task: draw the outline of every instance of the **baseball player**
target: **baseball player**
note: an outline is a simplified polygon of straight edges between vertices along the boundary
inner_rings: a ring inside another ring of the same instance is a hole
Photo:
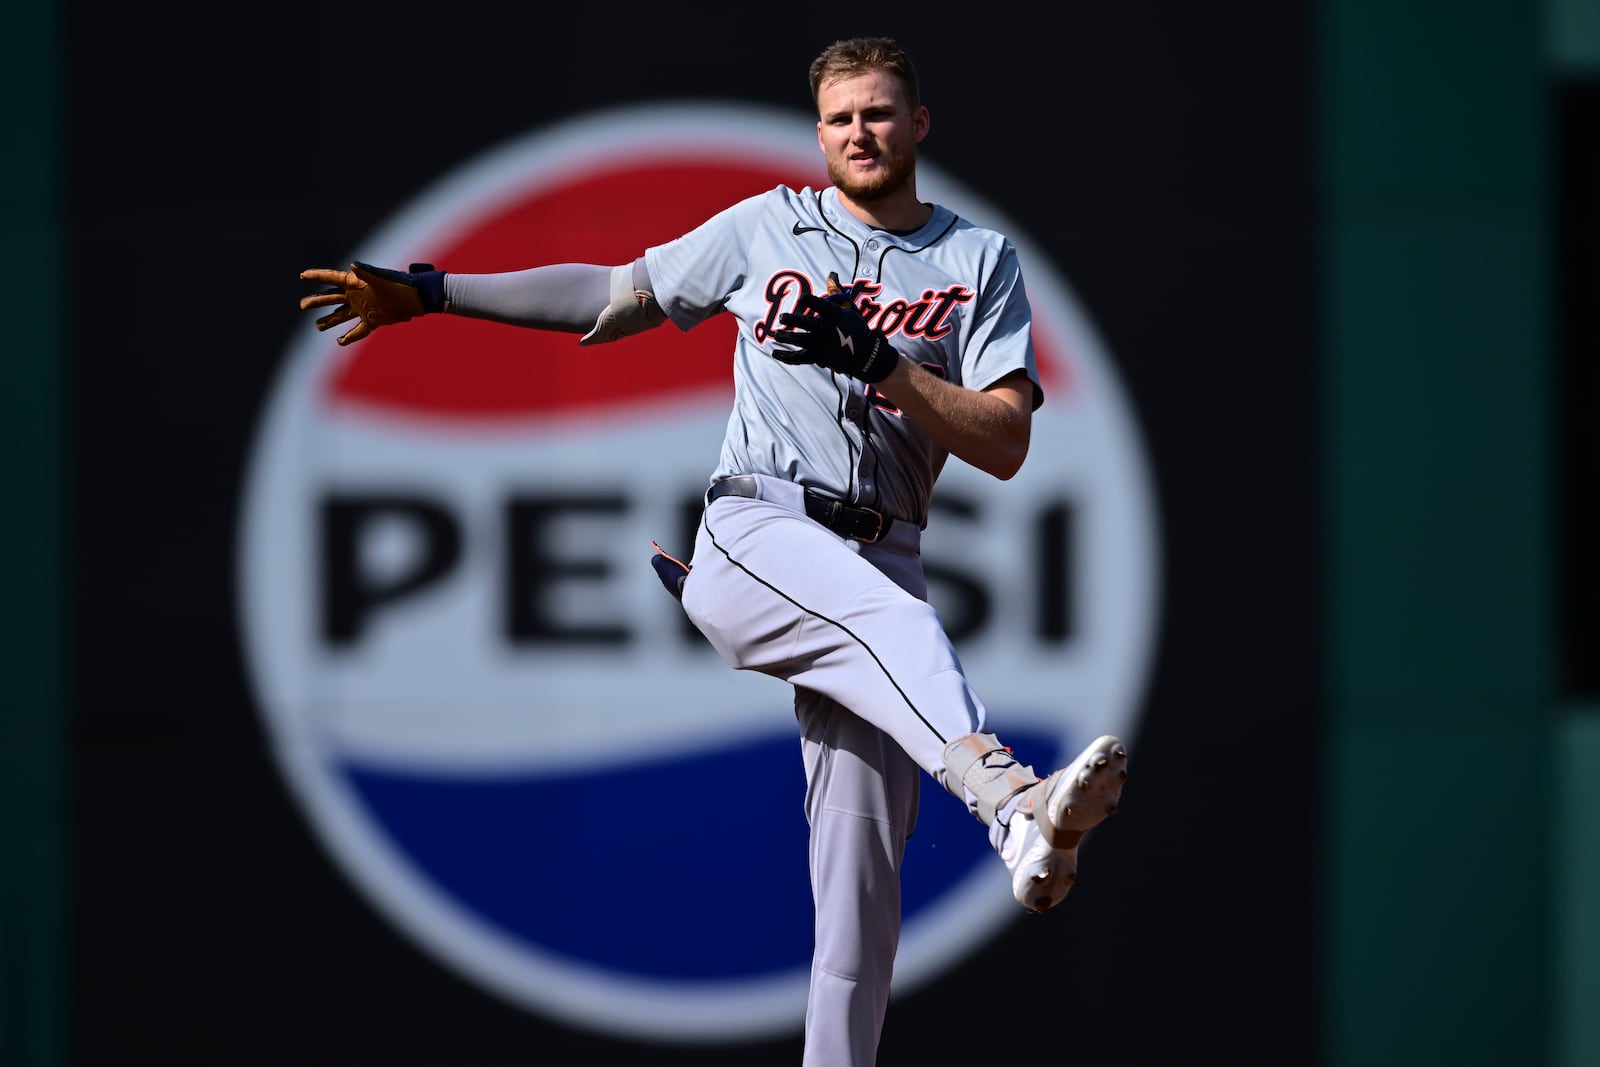
[[[720,455],[709,474],[701,522],[687,563],[660,552],[653,565],[692,621],[732,667],[769,674],[792,684],[806,780],[816,938],[805,1026],[805,1064],[861,1067],[875,1063],[900,931],[900,868],[924,772],[977,816],[1011,875],[1014,897],[1025,910],[1045,913],[1061,903],[1076,880],[1081,838],[1116,809],[1127,773],[1127,748],[1112,735],[1096,739],[1072,763],[1042,779],[998,740],[927,595],[919,547],[936,478],[950,455],[1003,480],[1013,477],[1027,454],[1032,414],[1041,404],[1028,305],[1016,250],[1007,238],[916,197],[916,149],[930,129],[913,62],[893,40],[875,37],[836,41],[812,61],[810,79],[829,188],[778,187],[733,204],[689,232],[618,265],[562,263],[497,274],[447,272],[422,263],[402,271],[366,265],[303,271],[301,279],[332,287],[300,301],[302,309],[332,308],[315,321],[321,331],[352,323],[340,345],[423,314],[442,313],[577,334],[582,347],[613,343],[670,322],[683,331],[722,313],[735,318],[734,398]]]

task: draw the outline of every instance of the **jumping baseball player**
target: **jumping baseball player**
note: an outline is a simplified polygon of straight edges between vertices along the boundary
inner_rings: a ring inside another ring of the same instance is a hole
[[[900,932],[900,868],[925,772],[977,816],[1010,873],[1015,900],[1028,911],[1047,912],[1061,903],[1076,880],[1080,840],[1116,809],[1126,776],[1127,750],[1115,736],[1099,737],[1068,766],[1042,779],[997,739],[927,596],[919,546],[936,478],[950,455],[1003,480],[1016,474],[1028,450],[1032,414],[1041,404],[1028,303],[1015,249],[1008,239],[916,197],[916,157],[930,123],[912,60],[887,37],[836,41],[812,62],[810,80],[830,188],[776,188],[734,204],[691,231],[620,265],[558,264],[499,274],[451,273],[418,263],[405,272],[366,265],[302,271],[301,279],[333,287],[299,302],[303,309],[332,308],[315,323],[323,331],[354,321],[340,345],[423,314],[442,313],[577,334],[583,347],[615,342],[669,322],[685,331],[723,312],[737,320],[733,405],[689,561],[658,553],[654,565],[693,623],[733,668],[769,674],[793,685],[807,788],[816,936],[805,1035],[806,1065],[867,1067],[875,1062]]]

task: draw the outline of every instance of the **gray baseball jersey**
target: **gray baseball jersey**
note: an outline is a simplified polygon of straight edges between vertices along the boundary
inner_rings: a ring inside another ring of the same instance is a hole
[[[1041,401],[1031,335],[1031,317],[1015,249],[1003,235],[971,224],[938,205],[924,227],[905,235],[869,228],[840,206],[836,191],[779,187],[737,203],[676,240],[648,249],[645,258],[656,298],[678,328],[687,329],[726,309],[737,319],[735,398],[716,474],[774,475],[924,527],[933,486],[947,457],[923,429],[897,417],[890,404],[860,382],[813,365],[790,366],[772,357],[772,331],[803,294],[822,291],[829,272],[864,286],[855,302],[872,326],[884,332],[897,351],[955,383],[982,390],[1013,370],[1025,369],[1035,384],[1035,407]]]

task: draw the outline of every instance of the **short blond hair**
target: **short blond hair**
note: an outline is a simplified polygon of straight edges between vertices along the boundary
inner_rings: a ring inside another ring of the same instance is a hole
[[[893,39],[886,37],[859,37],[836,41],[817,56],[810,66],[809,77],[813,101],[817,101],[820,89],[824,83],[874,72],[889,73],[900,83],[909,106],[913,110],[920,106],[920,89],[918,72],[911,58]]]

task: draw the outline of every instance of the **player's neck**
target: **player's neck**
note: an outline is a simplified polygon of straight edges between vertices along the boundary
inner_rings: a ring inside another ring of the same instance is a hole
[[[932,215],[933,206],[919,201],[913,188],[905,188],[885,200],[857,201],[839,189],[838,195],[839,201],[857,220],[873,228],[892,232],[909,233],[923,226]]]

